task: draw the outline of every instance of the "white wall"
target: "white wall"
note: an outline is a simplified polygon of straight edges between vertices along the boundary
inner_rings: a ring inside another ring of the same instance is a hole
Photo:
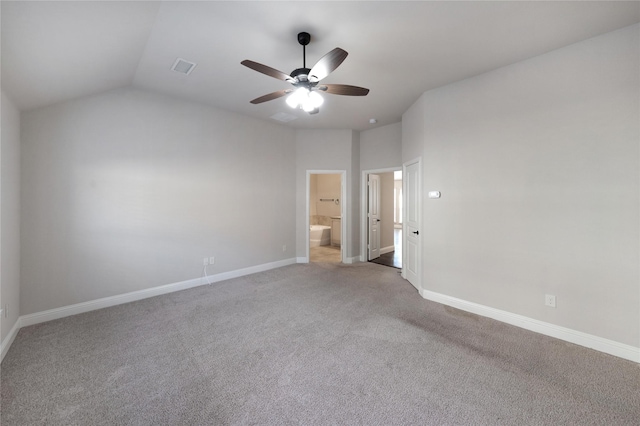
[[[8,307],[8,316],[0,320],[2,325],[0,339],[3,343],[19,317],[20,293],[20,174],[20,114],[10,99],[2,91],[0,105],[1,111],[0,162],[0,219],[0,304],[2,308]]]
[[[367,170],[384,169],[402,166],[402,122],[392,124],[360,132],[360,170]]]
[[[23,315],[90,300],[201,277],[203,256],[216,256],[215,265],[207,272],[214,274],[294,257],[295,231],[295,132],[287,127],[244,117],[205,106],[132,89],[121,89],[24,113],[22,119],[22,256],[21,311]]]
[[[640,26],[635,25],[423,94],[419,101],[403,116],[403,161],[423,155],[423,190],[441,190],[443,198],[435,200],[424,199],[421,235],[423,244],[422,281],[425,289],[637,347],[640,343],[640,218],[639,39]],[[545,293],[558,296],[556,309],[544,306]]]
[[[296,137],[296,208],[296,256],[302,258],[306,256],[307,245],[306,240],[308,233],[306,226],[306,176],[307,170],[346,170],[347,180],[346,208],[347,212],[347,227],[350,231],[349,240],[343,250],[347,249],[347,257],[354,257],[359,255],[358,241],[353,239],[354,231],[359,239],[359,231],[352,229],[359,227],[359,221],[357,217],[359,210],[357,202],[353,202],[354,194],[358,194],[357,185],[359,185],[358,168],[354,169],[354,165],[359,166],[359,141],[357,137],[357,133],[351,130],[318,130],[296,130]]]

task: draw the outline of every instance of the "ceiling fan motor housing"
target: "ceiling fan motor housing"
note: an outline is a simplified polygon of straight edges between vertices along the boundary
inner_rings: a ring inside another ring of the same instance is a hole
[[[308,68],[298,68],[291,73],[290,76],[296,80],[296,82],[301,83],[309,82],[308,75],[309,77],[309,72],[312,71]],[[296,85],[295,82],[294,85]]]
[[[305,46],[309,44],[311,37],[309,33],[305,32],[300,32],[298,35],[298,41],[301,45]]]

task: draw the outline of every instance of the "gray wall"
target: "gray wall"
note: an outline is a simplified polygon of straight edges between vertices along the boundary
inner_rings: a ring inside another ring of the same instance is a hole
[[[0,341],[3,341],[17,321],[19,316],[20,290],[20,151],[20,115],[11,100],[2,91],[0,107],[2,111],[0,156],[1,160],[0,169],[0,197],[0,220],[0,304],[2,308],[8,307],[8,317],[1,319],[1,334]]]
[[[423,191],[440,190],[443,198],[436,200],[423,199],[422,262],[422,286],[426,289],[638,347],[640,336],[639,146],[639,25],[635,25],[426,93],[403,115],[403,160],[423,155]],[[544,294],[557,295],[557,309],[544,306]]]
[[[402,166],[402,122],[392,124],[364,131],[360,133],[360,170],[370,170],[392,168]]]
[[[425,93],[402,115],[402,124],[401,135],[402,139],[401,148],[401,162],[404,163],[414,160],[424,155],[425,132]]]
[[[358,241],[353,236],[359,237],[359,220],[357,216],[359,211],[357,199],[354,203],[354,194],[358,194],[359,177],[359,141],[357,133],[351,130],[296,130],[296,156],[295,165],[297,169],[296,180],[296,257],[306,257],[306,241],[308,231],[305,218],[306,212],[306,176],[307,170],[346,170],[346,184],[347,192],[346,196],[347,226],[349,232],[349,240],[346,247],[348,257],[354,257],[359,255]]]
[[[295,132],[283,126],[248,118],[200,105],[131,89],[123,89],[23,113],[22,120],[22,260],[21,305],[23,315],[81,302],[201,277],[203,256],[216,256],[216,264],[207,271],[214,274],[295,257]]]

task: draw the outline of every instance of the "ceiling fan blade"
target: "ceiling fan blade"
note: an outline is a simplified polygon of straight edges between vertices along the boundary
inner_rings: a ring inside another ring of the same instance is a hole
[[[309,73],[309,76],[313,76],[316,80],[314,81],[319,81],[323,79],[327,76],[333,71],[344,61],[348,54],[346,51],[340,48],[335,48],[324,56],[314,65]]]
[[[258,104],[279,98],[293,91],[291,90],[283,90],[279,91],[273,92],[263,96],[257,98],[250,101],[250,103],[254,104]]]
[[[241,64],[256,71],[283,81],[291,81],[292,79],[291,77],[283,72],[259,63],[249,60],[243,60]]]
[[[369,93],[369,89],[355,86],[339,84],[325,84],[317,88],[328,93],[337,95],[358,96],[365,96]]]

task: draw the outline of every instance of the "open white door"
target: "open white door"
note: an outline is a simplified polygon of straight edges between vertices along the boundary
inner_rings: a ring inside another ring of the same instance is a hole
[[[368,176],[368,241],[368,260],[372,260],[380,257],[380,179],[380,175],[370,174]]]
[[[403,169],[403,178],[404,188],[403,193],[405,201],[404,218],[404,228],[403,237],[405,242],[403,251],[404,255],[403,264],[403,275],[419,292],[421,287],[420,278],[420,260],[421,256],[420,231],[420,207],[421,203],[420,192],[420,160],[404,164]]]

